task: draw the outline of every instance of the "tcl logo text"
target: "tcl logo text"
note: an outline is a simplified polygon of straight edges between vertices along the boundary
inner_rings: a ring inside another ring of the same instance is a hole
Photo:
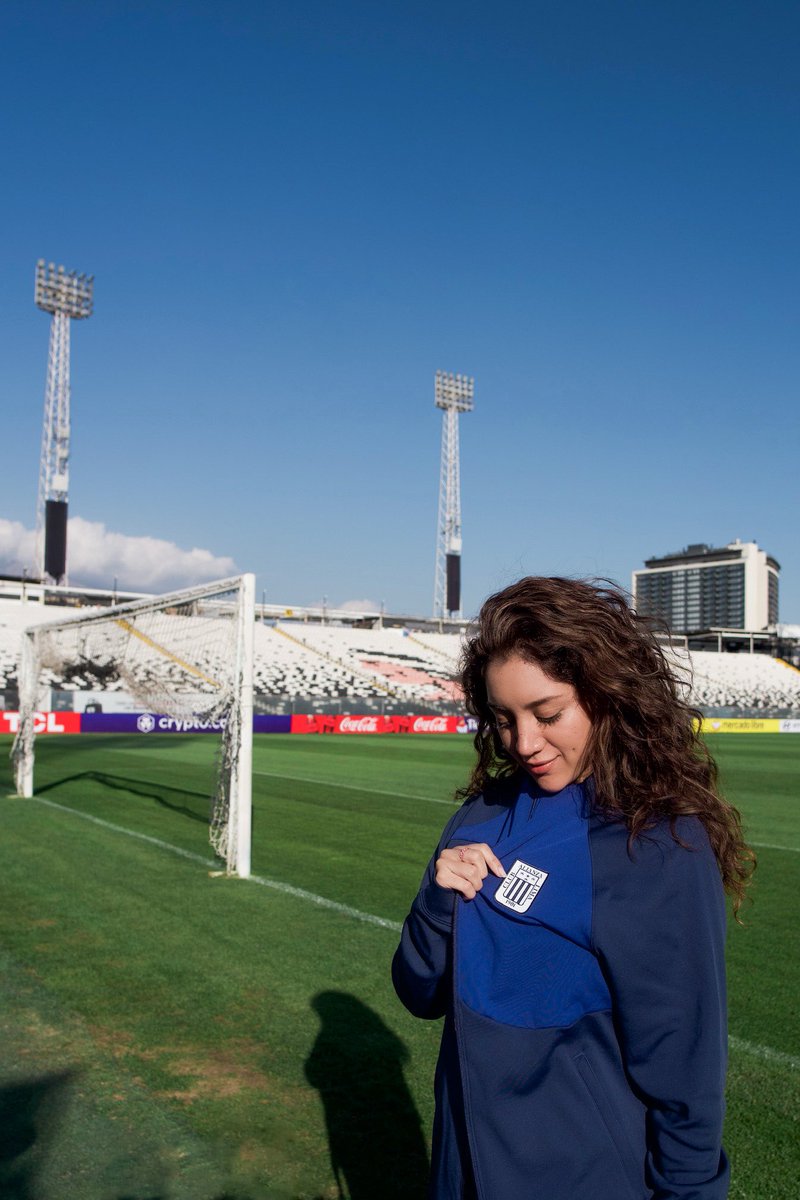
[[[34,717],[34,730],[36,734],[44,734],[55,733],[59,734],[80,732],[80,714],[72,712],[35,712]],[[5,733],[16,734],[19,728],[20,716],[18,712],[1,712],[0,717],[0,730]]]

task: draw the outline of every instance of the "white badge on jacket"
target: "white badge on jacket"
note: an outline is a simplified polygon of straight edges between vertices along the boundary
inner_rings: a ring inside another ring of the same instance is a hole
[[[535,898],[548,876],[547,872],[538,869],[520,860],[516,860],[495,893],[495,899],[501,904],[516,912],[526,912]]]

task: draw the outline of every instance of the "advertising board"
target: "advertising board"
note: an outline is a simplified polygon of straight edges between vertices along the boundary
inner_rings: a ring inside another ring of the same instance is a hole
[[[63,733],[67,734],[88,733],[129,733],[133,734],[168,733],[204,733],[221,734],[225,722],[206,722],[178,719],[164,715],[145,712],[100,713],[96,712],[59,712],[41,712],[35,715],[35,730],[37,734]],[[253,721],[254,733],[289,733],[291,729],[291,718],[287,715],[266,715],[256,714]],[[16,734],[19,724],[19,712],[3,711],[0,715],[0,733]]]
[[[701,727],[701,731],[706,734],[713,733],[776,733],[781,732],[781,720],[766,718],[704,718]]]
[[[378,734],[418,734],[473,733],[477,727],[473,718],[464,716],[347,714],[293,714],[291,720],[291,733]]]
[[[224,728],[224,721],[204,721],[182,720],[161,714],[135,713],[81,713],[81,732],[90,733],[102,732],[109,733],[140,733],[144,734],[159,733],[207,733],[220,734]],[[255,714],[253,722],[254,733],[290,732],[290,716]]]
[[[81,715],[74,712],[37,712],[34,716],[34,728],[37,735],[44,734],[73,734],[81,732]],[[0,733],[16,734],[19,726],[19,713],[15,711],[1,711],[0,716]]]

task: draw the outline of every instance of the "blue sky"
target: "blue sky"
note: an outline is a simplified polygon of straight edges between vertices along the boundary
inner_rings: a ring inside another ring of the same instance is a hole
[[[24,553],[34,523],[49,319],[33,305],[34,264],[40,256],[96,275],[95,315],[72,326],[71,576],[74,581],[167,586],[235,568],[257,572],[259,592],[276,602],[371,600],[395,611],[431,611],[441,431],[432,382],[436,368],[474,375],[476,408],[461,423],[464,608],[472,613],[486,594],[523,573],[604,575],[626,584],[643,559],[699,541],[755,540],[782,564],[781,618],[800,622],[798,536],[798,278],[800,9],[791,2],[410,2],[129,3],[6,1],[0,9],[1,152],[0,396],[4,448],[0,511],[0,570]]]

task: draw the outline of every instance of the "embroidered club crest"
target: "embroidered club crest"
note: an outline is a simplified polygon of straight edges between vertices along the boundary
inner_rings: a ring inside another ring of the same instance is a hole
[[[495,893],[495,899],[501,904],[518,913],[526,912],[535,898],[548,876],[547,872],[538,869],[517,859]]]

